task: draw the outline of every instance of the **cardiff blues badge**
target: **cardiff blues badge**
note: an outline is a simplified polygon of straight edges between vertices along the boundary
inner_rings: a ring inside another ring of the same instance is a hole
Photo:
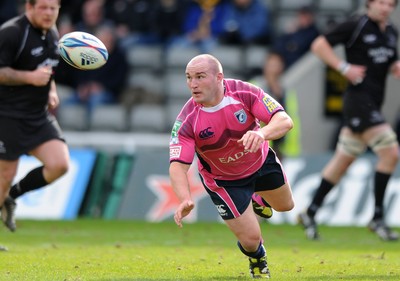
[[[245,123],[247,119],[247,115],[245,111],[242,109],[240,110],[236,112],[235,111],[235,115],[236,119],[240,122],[239,123],[243,124]]]

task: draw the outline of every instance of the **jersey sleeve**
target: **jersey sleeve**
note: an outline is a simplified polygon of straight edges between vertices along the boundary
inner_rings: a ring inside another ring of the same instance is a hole
[[[390,25],[391,31],[394,37],[396,42],[396,46],[398,45],[398,29],[392,24]],[[392,61],[393,62],[397,61],[399,58],[398,54],[398,50],[397,47],[395,47],[394,50],[394,55]]]
[[[359,17],[354,17],[352,18],[336,25],[332,28],[327,31],[324,35],[326,39],[330,44],[330,45],[334,46],[338,44],[345,44],[350,40],[353,33],[357,25]]]
[[[251,109],[250,109],[253,115],[259,120],[266,124],[268,124],[270,120],[275,113],[280,111],[284,111],[284,109],[282,105],[276,100],[271,96],[262,90],[261,88],[255,87],[256,88],[255,92],[253,91],[255,94],[255,98],[252,103]]]
[[[170,151],[170,162],[177,161],[186,164],[191,164],[193,161],[195,153],[195,140],[192,134],[193,130],[190,129],[191,127],[188,121],[182,121],[178,116],[172,128],[169,147]]]
[[[18,35],[19,33],[17,29],[11,26],[0,29],[0,67],[6,67],[11,66],[16,58],[17,53],[19,48],[18,39]]]

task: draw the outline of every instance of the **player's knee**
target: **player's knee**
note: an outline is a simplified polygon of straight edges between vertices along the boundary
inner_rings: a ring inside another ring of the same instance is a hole
[[[1,180],[1,184],[7,187],[7,188],[12,185],[11,184],[13,180],[16,175],[16,170],[14,169],[3,169],[0,174]]]
[[[258,236],[259,237],[253,237],[250,235],[249,235],[244,238],[241,238],[238,242],[237,244],[240,250],[246,255],[248,255],[249,252],[253,252],[256,251],[260,244],[260,241],[262,241],[262,238]]]
[[[56,161],[48,165],[47,166],[48,170],[52,172],[50,173],[54,176],[52,177],[58,178],[65,174],[68,170],[69,169],[69,165],[68,161]]]
[[[343,152],[344,153],[348,155],[356,157],[362,154],[366,150],[366,146],[361,140],[348,136],[344,135],[340,135],[338,141],[337,148]]]
[[[294,207],[295,206],[294,201],[293,199],[289,200],[286,200],[282,202],[281,202],[275,206],[273,206],[273,208],[275,211],[282,212],[286,212],[292,210]]]
[[[388,130],[378,134],[368,142],[369,147],[376,153],[379,153],[381,150],[390,148],[397,149],[399,145],[398,142],[396,134],[392,130]],[[398,157],[398,153],[394,153],[394,154],[388,156],[395,158]]]

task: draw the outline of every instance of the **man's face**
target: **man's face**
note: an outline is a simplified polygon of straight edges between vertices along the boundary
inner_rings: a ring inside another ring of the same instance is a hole
[[[389,17],[396,7],[396,1],[394,0],[373,0],[375,1],[370,1],[368,7],[368,14],[370,17],[376,21],[381,22],[386,21]]]
[[[36,4],[32,5],[28,3],[26,5],[26,11],[29,18],[33,26],[40,29],[44,30],[48,30],[55,25],[56,21],[58,17],[60,6],[58,0],[36,0]]]
[[[219,96],[218,97],[219,85],[222,78],[222,74],[218,74],[215,68],[211,67],[210,63],[207,60],[201,59],[190,62],[186,69],[186,74],[187,84],[192,94],[194,101],[205,106],[213,106],[217,104]]]

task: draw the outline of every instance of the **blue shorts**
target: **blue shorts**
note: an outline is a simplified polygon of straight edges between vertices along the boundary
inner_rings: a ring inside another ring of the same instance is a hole
[[[214,180],[217,186],[211,188],[206,185],[201,175],[199,175],[205,188],[216,207],[222,219],[226,220],[238,217],[246,210],[250,203],[253,193],[257,191],[273,190],[278,188],[285,184],[286,180],[286,177],[281,164],[277,159],[274,151],[270,148],[266,159],[262,167],[255,174],[243,179],[230,181],[224,180]]]

